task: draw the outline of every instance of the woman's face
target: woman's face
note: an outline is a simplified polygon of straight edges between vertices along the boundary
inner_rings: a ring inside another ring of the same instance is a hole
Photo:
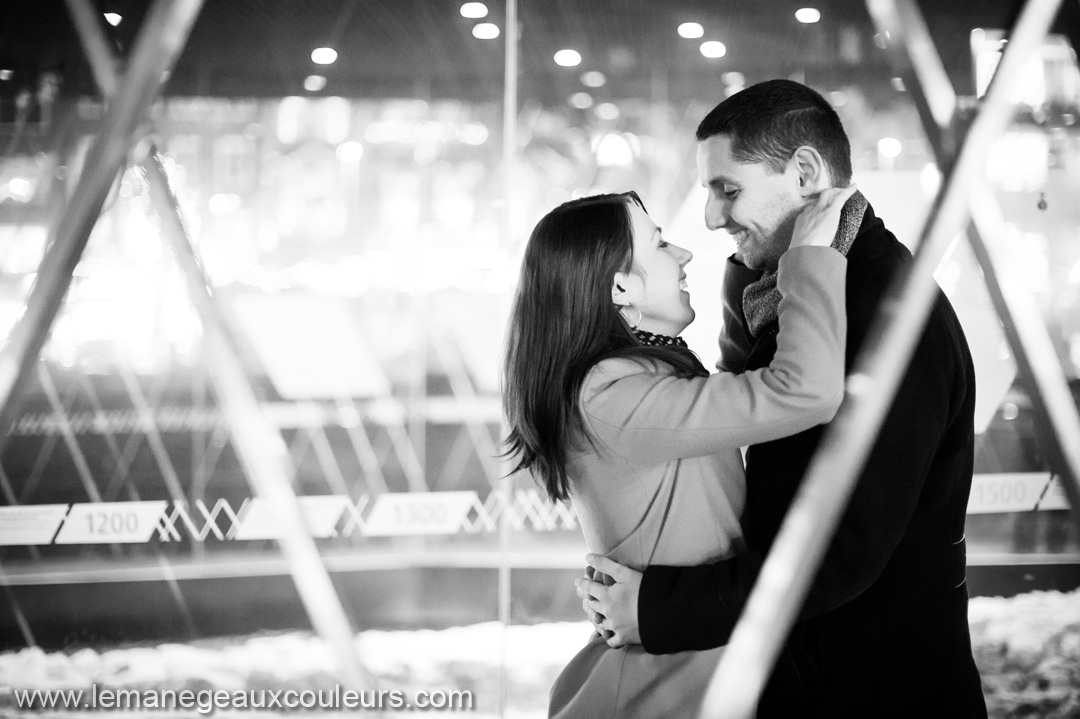
[[[660,229],[638,204],[631,201],[629,205],[633,230],[633,263],[629,273],[617,273],[613,289],[613,299],[617,305],[623,306],[622,314],[632,326],[636,323],[638,329],[658,334],[677,336],[692,322],[695,316],[686,287],[685,265],[693,258],[690,252],[664,240]],[[638,321],[638,309],[642,317]]]

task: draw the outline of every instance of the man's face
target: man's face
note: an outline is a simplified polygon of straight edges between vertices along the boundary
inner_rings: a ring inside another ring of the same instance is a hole
[[[698,143],[697,159],[700,181],[709,193],[705,211],[706,224],[710,230],[725,229],[735,240],[739,257],[748,268],[776,271],[781,255],[789,248],[795,219],[806,202],[800,192],[797,166],[790,162],[784,172],[776,173],[763,163],[745,163],[737,161],[731,154],[732,139],[727,135],[716,135]]]

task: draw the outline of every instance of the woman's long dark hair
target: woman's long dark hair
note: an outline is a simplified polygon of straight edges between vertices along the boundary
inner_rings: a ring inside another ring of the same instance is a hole
[[[671,366],[679,376],[701,376],[709,374],[692,352],[679,348],[642,346],[610,298],[615,272],[629,272],[633,261],[633,229],[629,205],[631,201],[644,208],[636,192],[585,197],[567,202],[548,213],[534,228],[526,248],[509,325],[503,377],[503,407],[510,426],[507,455],[517,460],[513,471],[529,469],[546,490],[551,500],[566,500],[570,494],[566,466],[568,450],[582,439],[589,440],[579,405],[579,391],[589,370],[603,359],[619,356],[658,360]]]

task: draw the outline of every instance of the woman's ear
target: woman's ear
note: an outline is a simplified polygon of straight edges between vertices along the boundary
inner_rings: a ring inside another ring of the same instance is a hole
[[[832,186],[828,167],[818,150],[811,146],[804,145],[799,147],[793,155],[791,160],[797,174],[798,190],[801,196],[805,198],[813,196]]]
[[[613,279],[612,286],[612,302],[617,306],[624,307],[632,303],[626,288],[629,286],[629,273],[623,272],[616,272]]]

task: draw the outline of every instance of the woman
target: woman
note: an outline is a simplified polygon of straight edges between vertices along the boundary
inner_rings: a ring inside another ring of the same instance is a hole
[[[527,246],[509,329],[504,381],[504,408],[510,424],[509,453],[543,483],[552,500],[572,500],[590,549],[639,570],[650,564],[693,565],[720,560],[742,547],[739,519],[746,494],[740,447],[790,435],[831,419],[842,398],[846,321],[844,302],[846,258],[831,247],[842,205],[855,189],[827,191],[797,219],[791,246],[778,267],[780,333],[772,366],[740,375],[709,374],[678,336],[694,318],[683,271],[692,254],[665,241],[635,193],[582,198],[560,205],[537,224]],[[556,717],[694,717],[721,650],[654,656],[635,646],[613,648],[596,635],[556,679],[548,712]]]

